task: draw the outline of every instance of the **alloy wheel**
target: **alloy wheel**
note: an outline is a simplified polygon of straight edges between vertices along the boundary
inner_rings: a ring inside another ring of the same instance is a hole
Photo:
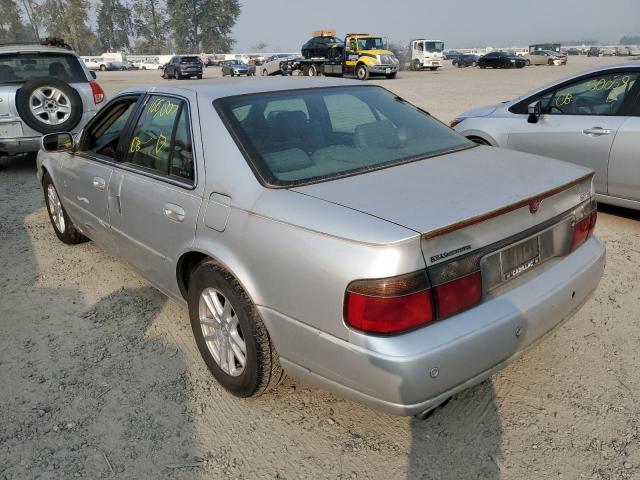
[[[50,213],[56,228],[62,234],[64,234],[66,227],[62,206],[54,186],[50,183],[47,188],[48,206]]]
[[[69,97],[59,89],[47,86],[43,86],[33,91],[29,98],[29,106],[33,115],[41,122],[47,125],[57,125],[65,122],[71,114],[71,103]]]
[[[244,372],[247,359],[246,346],[238,318],[230,301],[219,291],[213,288],[207,288],[200,294],[199,307],[199,315],[200,325],[204,339],[210,354],[221,369],[230,376],[239,376]]]

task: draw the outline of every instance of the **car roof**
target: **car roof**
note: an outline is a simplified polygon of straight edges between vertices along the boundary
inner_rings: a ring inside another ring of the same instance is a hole
[[[346,86],[365,86],[363,82],[356,80],[320,77],[318,78],[285,76],[287,77],[267,77],[249,78],[240,80],[231,78],[216,79],[208,83],[195,83],[191,85],[177,86],[173,84],[161,84],[125,90],[121,93],[133,93],[148,92],[171,93],[178,94],[185,91],[191,91],[196,93],[200,96],[207,97],[212,100],[232,96],[279,91]]]
[[[8,44],[0,45],[0,54],[11,53],[56,53],[67,54],[77,56],[74,51],[65,48],[43,45],[36,43],[31,44]]]

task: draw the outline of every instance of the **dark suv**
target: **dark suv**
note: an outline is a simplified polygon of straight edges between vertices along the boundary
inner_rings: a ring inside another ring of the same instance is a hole
[[[193,77],[197,77],[198,79],[202,79],[203,71],[203,64],[201,60],[198,56],[188,56],[176,55],[164,67],[162,77],[166,79],[173,78],[180,79]]]

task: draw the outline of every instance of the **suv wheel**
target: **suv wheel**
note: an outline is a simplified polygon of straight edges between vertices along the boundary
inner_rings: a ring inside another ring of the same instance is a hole
[[[28,126],[43,134],[70,131],[80,122],[83,112],[83,104],[79,93],[67,83],[52,77],[45,77],[41,78],[35,78],[26,82],[18,91],[16,95],[16,107],[21,118]]]

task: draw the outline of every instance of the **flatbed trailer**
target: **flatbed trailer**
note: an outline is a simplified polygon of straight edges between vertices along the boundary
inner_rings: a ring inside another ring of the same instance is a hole
[[[385,76],[390,79],[395,77],[399,67],[399,63],[394,54],[383,48],[383,41],[381,37],[365,34],[349,34],[345,37],[344,48],[328,49],[329,56],[306,58],[302,57],[281,61],[281,70],[283,75],[291,75],[295,73],[307,76],[316,76],[320,75],[340,77],[347,75],[353,75],[362,80],[366,80],[372,75]]]

